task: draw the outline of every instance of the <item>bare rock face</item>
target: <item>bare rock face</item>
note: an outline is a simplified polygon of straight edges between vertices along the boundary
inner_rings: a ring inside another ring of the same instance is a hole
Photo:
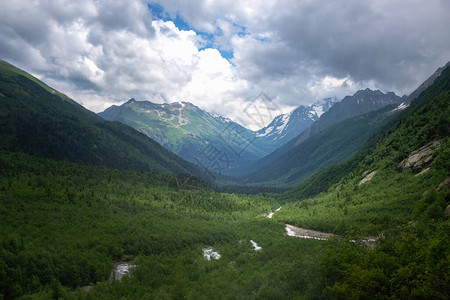
[[[367,175],[360,181],[359,185],[360,185],[372,179],[377,172],[376,170]],[[363,176],[368,173],[367,172],[367,171],[363,173]]]
[[[440,140],[431,143],[419,149],[414,151],[410,154],[408,158],[404,159],[397,167],[397,171],[402,172],[407,169],[411,168],[414,173],[419,173],[425,169],[430,167],[432,162],[434,158],[432,154],[435,150],[440,148],[441,144]]]
[[[450,186],[450,177],[447,178],[436,187],[437,192],[438,191],[440,191],[446,186]]]
[[[444,213],[447,217],[448,216],[450,215],[450,205],[448,205],[445,210]]]

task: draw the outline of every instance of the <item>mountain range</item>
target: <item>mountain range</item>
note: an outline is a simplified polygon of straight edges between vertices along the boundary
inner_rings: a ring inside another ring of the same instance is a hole
[[[347,119],[324,129],[298,145],[288,150],[280,156],[264,164],[260,163],[256,169],[245,177],[242,177],[242,181],[248,184],[262,184],[270,186],[295,186],[308,178],[313,174],[325,168],[347,160],[357,152],[378,129],[391,119],[395,118],[400,111],[394,111],[396,105],[389,105],[379,110]]]
[[[228,118],[207,112],[188,102],[181,102],[158,104],[147,101],[138,101],[131,99],[120,106],[113,106],[98,114],[106,120],[122,122],[145,134],[176,154],[208,171],[211,175],[215,173],[237,177],[237,184],[256,184],[270,186],[292,186],[306,179],[312,174],[330,165],[344,161],[357,151],[378,128],[395,113],[394,108],[404,101],[407,107],[406,96],[400,97],[391,92],[386,93],[376,90],[367,89],[358,91],[353,96],[347,96],[341,101],[335,97],[323,99],[308,106],[302,105],[287,114],[278,115],[265,127],[257,131],[251,131]],[[393,106],[380,114],[370,114],[361,118],[351,119],[377,110],[387,106]],[[212,149],[216,154],[214,161],[204,153],[211,153]],[[317,138],[309,139],[324,130],[328,130]],[[350,120],[343,124],[333,126],[344,120]],[[306,140],[308,144],[298,148]]]
[[[328,166],[344,161],[357,151],[377,129],[395,113],[394,109],[405,100],[407,96],[399,97],[392,92],[384,93],[378,90],[367,89],[356,92],[354,95],[345,97],[334,105],[309,127],[272,153],[256,162],[247,173],[242,172],[242,177],[246,183],[260,183],[293,186],[306,179],[310,175]],[[382,109],[379,113],[369,114],[375,111]]]
[[[340,101],[336,98],[323,99],[309,106],[300,106],[289,113],[275,117],[269,125],[258,131],[252,131],[227,118],[207,112],[187,101],[168,104],[158,104],[132,99],[120,106],[112,106],[97,116],[64,95],[54,90],[30,75],[2,61],[2,67],[0,96],[10,101],[2,101],[2,136],[1,149],[17,150],[36,155],[46,156],[114,167],[183,173],[206,177],[225,175],[232,175],[239,179],[228,178],[225,182],[236,184],[290,187],[300,183],[324,168],[345,161],[355,153],[382,127],[389,122],[412,101],[405,96],[400,97],[391,92],[387,93],[365,89],[346,97]],[[418,89],[424,90],[443,71],[440,69]],[[189,161],[180,160],[172,151]],[[142,133],[133,131],[128,125]],[[37,96],[31,102],[31,95]]]
[[[367,143],[369,139],[382,131],[395,126],[399,119],[398,115],[404,115],[424,104],[421,99],[413,103],[412,102],[434,82],[449,65],[438,69],[412,93],[408,96],[400,97],[391,92],[385,94],[378,90],[374,91],[367,89],[358,91],[352,96],[347,96],[325,113],[307,129],[282,147],[257,162],[256,166],[251,173],[241,177],[244,182],[250,184],[258,183],[267,185],[286,186],[294,186],[302,182],[314,174],[327,167],[346,161]],[[405,111],[411,104],[415,108]]]
[[[301,106],[290,113],[278,116],[266,127],[256,132],[250,130],[244,127],[228,118],[215,114],[207,112],[189,102],[179,102],[158,104],[147,101],[136,101],[134,98],[119,106],[114,105],[99,114],[104,120],[118,121],[128,125],[143,133],[186,160],[208,167],[208,162],[203,162],[205,149],[210,145],[224,158],[231,163],[224,163],[224,168],[217,170],[224,174],[238,175],[243,170],[249,168],[251,163],[269,154],[307,128],[334,104],[339,100],[335,98],[328,98],[308,106]]]

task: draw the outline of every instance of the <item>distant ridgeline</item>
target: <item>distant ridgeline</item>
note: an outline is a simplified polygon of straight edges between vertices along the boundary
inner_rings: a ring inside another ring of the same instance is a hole
[[[199,164],[203,154],[208,151],[207,147],[214,147],[223,157],[223,161],[229,162],[220,170],[220,174],[237,176],[249,171],[252,163],[272,152],[289,141],[309,126],[339,100],[335,98],[328,98],[308,106],[301,106],[289,113],[280,115],[274,118],[270,124],[256,132],[250,130],[227,118],[207,112],[188,102],[181,102],[158,104],[147,101],[138,101],[131,99],[120,106],[113,106],[98,114],[105,119],[112,121],[119,121],[132,127],[148,136],[186,160]]]
[[[369,138],[381,127],[391,119],[396,117],[400,109],[395,108],[407,98],[399,97],[391,92],[385,94],[378,90],[374,91],[367,89],[346,97],[340,102],[334,105],[309,127],[286,144],[267,156],[255,163],[251,173],[242,177],[243,183],[273,186],[294,186],[308,178],[313,174],[325,168],[346,160],[356,153]]]

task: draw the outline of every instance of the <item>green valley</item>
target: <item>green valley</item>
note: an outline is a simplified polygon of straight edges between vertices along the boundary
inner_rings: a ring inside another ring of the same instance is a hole
[[[9,132],[0,155],[0,294],[4,299],[154,299],[202,299],[259,298],[263,299],[426,298],[445,299],[448,294],[449,237],[450,171],[449,130],[450,72],[448,68],[408,108],[385,123],[383,129],[373,136],[362,150],[345,163],[325,169],[292,190],[280,195],[267,193],[256,195],[221,193],[215,191],[206,183],[189,174],[179,175],[149,171],[139,168],[119,169],[89,161],[81,162],[75,159],[55,160],[23,146],[14,140],[21,127]],[[11,86],[11,79],[2,77],[2,107],[16,107],[19,99],[40,99],[41,109],[35,109],[35,119],[43,118],[46,108],[44,99],[54,99],[48,94],[44,97],[31,97],[17,78]],[[286,224],[335,234],[328,240],[292,237],[286,234]],[[112,271],[119,262],[135,266],[120,280],[115,280]],[[4,101],[12,85],[25,97],[9,102]],[[209,261],[204,255],[206,250],[220,254]],[[74,132],[58,127],[70,140]],[[90,119],[90,115],[80,114],[78,118]],[[17,149],[4,145],[20,145]],[[75,117],[74,124],[81,124]]]
[[[66,0],[0,1],[0,300],[429,300],[447,300],[450,296],[450,73],[450,1],[260,1]]]

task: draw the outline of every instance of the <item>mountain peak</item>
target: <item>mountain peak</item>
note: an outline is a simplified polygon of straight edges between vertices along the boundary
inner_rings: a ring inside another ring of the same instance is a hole
[[[384,93],[380,90],[379,89],[375,90],[369,89],[371,88],[367,88],[363,90],[358,90],[353,96],[347,95],[343,100],[353,99],[355,102],[355,99],[370,97],[382,98],[386,97],[393,98],[399,97],[392,91]]]
[[[376,94],[383,94],[380,90],[376,89],[378,90],[373,90],[369,88],[367,88],[363,90],[358,90],[354,95],[354,96],[359,95]]]
[[[322,114],[329,110],[334,104],[340,101],[341,100],[336,97],[328,97],[330,98],[326,98],[317,101],[313,104],[311,106],[313,109],[318,118],[320,118]]]
[[[321,99],[308,106],[302,105],[298,107],[289,113],[280,115],[274,118],[270,124],[256,132],[257,137],[270,140],[278,145],[282,145],[288,142],[308,127],[315,121],[319,119],[322,114],[330,109],[339,99],[335,97],[331,97],[329,98]]]
[[[132,104],[138,101],[135,100],[135,98],[132,98],[130,99],[126,102],[125,101],[124,105],[131,104]]]

